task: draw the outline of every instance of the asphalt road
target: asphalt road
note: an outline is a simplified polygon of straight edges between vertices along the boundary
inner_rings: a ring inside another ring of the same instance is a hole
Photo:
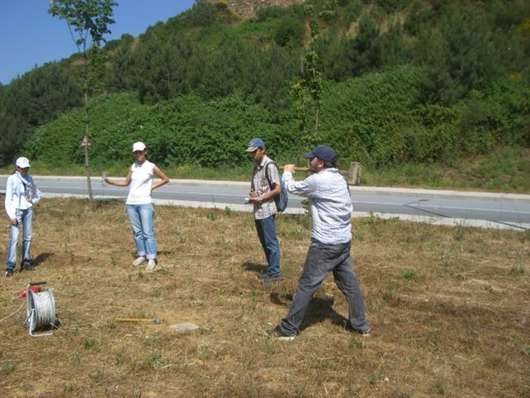
[[[502,223],[517,223],[530,224],[530,195],[495,194],[425,190],[359,187],[352,187],[352,198],[355,212],[372,212],[392,214],[483,220]],[[249,188],[249,184],[237,182],[182,180],[174,180],[169,184],[155,191],[153,197],[159,199],[222,204],[243,204]],[[40,190],[45,193],[64,194],[87,194],[86,179],[79,177],[35,177],[34,178]],[[127,189],[102,184],[100,177],[92,179],[93,194],[123,198],[127,197]],[[289,208],[301,208],[302,197],[289,196]],[[0,187],[5,187],[6,176],[0,176]]]

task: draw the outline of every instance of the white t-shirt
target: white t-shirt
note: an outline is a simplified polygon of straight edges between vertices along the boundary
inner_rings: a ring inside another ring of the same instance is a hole
[[[126,204],[134,205],[147,204],[152,203],[151,192],[153,178],[154,174],[153,172],[155,165],[151,162],[146,160],[141,164],[134,162],[131,167],[131,181],[129,187],[129,192]]]

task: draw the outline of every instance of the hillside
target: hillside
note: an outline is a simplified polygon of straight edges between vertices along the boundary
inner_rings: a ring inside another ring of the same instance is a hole
[[[137,38],[125,34],[96,53],[90,66],[92,160],[96,166],[109,162],[128,162],[128,153],[121,148],[132,138],[143,138],[152,146],[152,157],[162,164],[193,164],[209,167],[218,165],[237,166],[247,162],[240,149],[251,135],[265,135],[275,156],[286,159],[321,141],[337,146],[344,161],[359,160],[372,170],[384,170],[408,164],[448,166],[489,153],[500,147],[516,148],[510,153],[529,153],[518,149],[530,148],[530,93],[530,3],[523,1],[457,1],[437,2],[424,0],[402,1],[372,0],[307,1],[291,5],[289,1],[231,1],[211,2],[200,0],[188,11],[153,26]],[[0,163],[8,163],[21,151],[47,164],[74,164],[82,160],[78,143],[80,138],[81,68],[80,56],[74,55],[69,59],[38,68],[0,89]],[[226,151],[214,149],[221,142]]]
[[[209,0],[213,3],[219,3],[226,4],[231,11],[242,17],[247,18],[253,17],[257,15],[258,10],[266,8],[272,6],[281,6],[285,7],[290,5],[302,3],[305,0]]]

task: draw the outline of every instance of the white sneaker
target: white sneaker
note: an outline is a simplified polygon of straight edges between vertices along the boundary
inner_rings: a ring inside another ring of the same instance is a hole
[[[147,259],[143,256],[139,256],[132,262],[133,266],[139,266],[143,264],[146,260]]]
[[[145,270],[147,272],[154,272],[155,270],[156,264],[156,260],[154,259],[150,259],[149,261],[148,259],[148,264]]]

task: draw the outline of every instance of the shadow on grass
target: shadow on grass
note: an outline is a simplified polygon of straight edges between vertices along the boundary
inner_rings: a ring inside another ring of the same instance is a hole
[[[157,256],[163,255],[168,256],[174,256],[176,255],[176,251],[170,250],[157,250]],[[130,256],[132,259],[136,259],[138,256],[137,252],[134,250],[132,251],[130,251]]]
[[[291,304],[286,301],[292,301],[293,295],[291,294],[280,294],[276,292],[272,292],[270,295],[271,302],[276,305],[287,307],[291,306],[289,305]]]
[[[242,264],[242,268],[247,271],[254,272],[260,274],[265,272],[267,268],[267,266],[263,264],[251,262],[247,261]]]
[[[94,208],[97,209],[113,208],[117,205],[119,205],[123,204],[123,200],[119,198],[101,198],[94,201]]]
[[[322,322],[328,319],[334,324],[345,328],[347,324],[348,320],[333,309],[334,299],[332,298],[327,298],[313,297],[309,305],[300,329],[301,331],[311,326]],[[270,294],[271,303],[286,307],[290,307],[293,298],[293,294],[281,294],[274,292]]]
[[[33,259],[33,266],[37,267],[38,266],[45,262],[50,258],[54,256],[54,254],[53,253],[45,252],[44,253],[40,253],[38,256]]]
[[[176,251],[170,250],[159,250],[158,252],[157,250],[157,255],[176,255]]]
[[[346,327],[348,320],[333,309],[334,299],[332,298],[313,298],[310,303],[303,322],[301,326],[301,331],[315,324],[320,323],[328,319],[334,324],[342,327]]]

